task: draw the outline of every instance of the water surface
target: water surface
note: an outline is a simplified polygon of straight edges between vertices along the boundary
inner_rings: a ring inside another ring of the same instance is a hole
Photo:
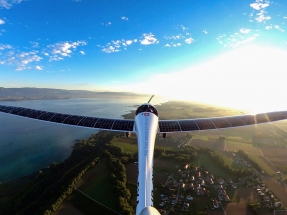
[[[21,177],[38,170],[52,163],[60,162],[69,157],[75,140],[89,137],[92,134],[98,131],[93,129],[69,126],[62,125],[54,123],[50,123],[2,113],[0,113],[0,181],[3,182],[14,178]],[[141,99],[66,99],[64,100],[37,100],[0,102],[0,104],[24,107],[62,113],[111,118],[123,118],[122,115],[137,108],[133,106],[146,102]]]

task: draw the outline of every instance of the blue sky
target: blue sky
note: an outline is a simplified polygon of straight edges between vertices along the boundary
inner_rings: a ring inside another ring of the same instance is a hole
[[[287,66],[287,37],[286,33],[287,1],[250,0],[232,1],[225,0],[177,1],[123,1],[115,0],[103,1],[81,0],[0,0],[0,86],[5,87],[43,87],[105,91],[124,91],[166,95],[173,97],[254,110],[287,108],[280,95],[287,90],[284,79]]]

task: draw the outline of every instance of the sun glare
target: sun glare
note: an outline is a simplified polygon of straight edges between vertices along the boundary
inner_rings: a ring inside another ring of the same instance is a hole
[[[285,71],[287,71],[287,52],[282,50],[268,47],[248,46],[249,47],[239,48],[218,57],[210,61],[195,67],[187,68],[183,71],[175,72],[168,74],[160,74],[153,77],[147,81],[138,83],[132,86],[125,86],[131,89],[141,89],[141,93],[147,93],[168,96],[175,99],[197,101],[247,110],[253,113],[258,112],[287,109],[287,105],[284,98],[284,94],[287,90]]]

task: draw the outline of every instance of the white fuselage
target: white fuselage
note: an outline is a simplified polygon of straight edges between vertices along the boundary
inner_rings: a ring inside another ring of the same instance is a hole
[[[158,129],[158,118],[155,114],[148,112],[144,112],[138,114],[135,118],[135,126],[138,142],[138,181],[137,200],[136,215],[139,215],[143,209],[149,206],[153,206],[153,162],[154,148],[155,140]]]

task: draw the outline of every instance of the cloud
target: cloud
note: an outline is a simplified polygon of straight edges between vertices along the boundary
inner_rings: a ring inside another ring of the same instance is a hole
[[[269,20],[272,18],[269,16],[265,16],[265,14],[266,12],[262,10],[262,12],[261,10],[258,14],[257,12],[257,18],[255,18],[257,22],[260,22],[258,23],[263,22],[267,20]]]
[[[256,0],[256,2],[251,4],[250,3],[250,7],[251,7],[256,10],[260,10],[265,8],[269,6],[269,4],[270,6],[269,1]]]
[[[15,4],[18,4],[22,2],[22,0],[0,0],[0,8],[4,8],[9,9]]]
[[[241,28],[240,31],[240,33],[247,34],[252,30],[250,29]]]
[[[278,25],[274,25],[274,27],[271,23],[271,25],[265,26],[266,31],[267,30],[274,29],[281,31],[279,32],[283,32],[286,30],[284,30]]]
[[[195,41],[194,40],[194,39],[190,37],[190,38],[185,39],[185,43],[190,44]]]
[[[50,45],[47,47],[49,51],[45,51],[45,53],[48,53],[50,57],[50,61],[55,61],[62,60],[64,56],[65,57],[70,57],[72,53],[72,52],[76,50],[78,46],[84,46],[88,44],[84,41],[80,41],[72,42],[65,41],[67,42],[60,42]]]
[[[39,70],[43,70],[44,69],[40,66],[36,66],[35,69]]]
[[[31,67],[18,67],[14,69],[17,71],[23,71],[21,70],[31,69]]]
[[[257,11],[255,18],[255,22],[256,20],[259,23],[267,21],[265,20],[269,20],[272,18],[269,16],[264,15],[267,13],[266,10],[270,5],[270,4],[269,0],[255,0],[255,2],[251,4],[250,5],[251,8]],[[253,18],[253,12],[248,16],[251,18]],[[248,21],[253,22],[253,20],[251,19]]]
[[[122,50],[120,50],[122,43],[122,41],[118,40],[113,40],[109,43],[108,43],[106,47],[102,47],[102,51],[106,53],[120,52]]]
[[[114,41],[113,39],[112,44],[113,44],[115,48],[119,48],[121,47],[120,43],[121,45],[121,41],[119,40]]]
[[[252,30],[252,32],[256,32],[252,35],[250,35],[251,30],[249,29],[242,28],[237,32],[233,33],[229,35],[220,35],[215,39],[217,39],[219,43],[223,45],[223,47],[230,47],[234,48],[241,45],[254,41],[259,35],[258,32],[258,30]]]
[[[205,34],[207,34],[209,33],[205,30],[207,29],[203,30],[204,35]]]
[[[184,39],[185,37],[181,34],[177,34],[179,35],[171,36],[164,36],[165,39],[174,39],[172,40]]]
[[[127,45],[131,45],[133,41],[131,40],[127,40],[126,43]]]
[[[181,27],[183,31],[189,30],[188,29],[188,28],[183,26],[182,24]]]
[[[0,50],[8,49],[12,49],[12,46],[7,44],[0,44]]]
[[[112,24],[111,22],[106,22],[108,23],[100,23],[103,25],[108,26]]]
[[[6,24],[5,23],[5,21],[1,19],[0,20],[0,25]]]
[[[25,65],[35,61],[38,62],[43,59],[43,58],[37,55],[37,52],[39,51],[33,51],[29,52],[23,52],[17,55],[18,60],[19,58],[20,65]]]
[[[181,46],[181,43],[176,43],[178,44],[173,44],[174,47],[177,47]]]
[[[38,69],[36,68],[40,69],[35,65],[36,66],[30,66],[30,64],[32,64],[36,62],[40,62],[43,58],[38,55],[38,51],[35,51],[21,52],[12,48],[13,49],[9,51],[5,53],[5,54],[1,60],[2,64],[4,64],[14,66],[16,67],[15,70],[18,71],[35,68]]]
[[[123,20],[129,21],[128,20],[128,18],[124,16],[120,18]]]
[[[178,47],[182,45],[181,43],[175,43],[171,42],[170,44],[168,43],[163,46],[165,47],[169,47],[167,48],[174,47]]]
[[[103,48],[102,51],[106,53],[109,53],[118,52],[121,50],[114,48],[116,47],[110,46],[109,47]]]
[[[35,48],[39,48],[39,43],[37,42],[30,42],[31,45],[32,43],[32,47]]]
[[[105,46],[98,45],[96,45],[102,49],[102,52],[109,53],[120,52],[122,47],[125,50],[127,50],[127,46],[129,46],[133,44],[131,43],[135,43],[139,40],[135,39],[129,40],[122,39],[120,40],[112,40],[112,41],[107,43]]]
[[[140,44],[144,45],[148,45],[155,44],[159,43],[159,42],[154,36],[152,33],[146,34],[147,33],[143,34],[144,39],[139,41],[142,43]]]
[[[39,66],[39,62],[43,60],[46,56],[50,61],[55,61],[62,60],[66,57],[70,57],[73,53],[80,46],[85,46],[87,42],[83,41],[79,41],[71,42],[67,41],[65,42],[60,42],[53,44],[49,45],[45,48],[40,51],[38,50],[39,46],[39,42],[30,42],[31,46],[29,47],[25,47],[23,48],[30,51],[25,51],[19,50],[12,46],[8,44],[0,44],[0,59],[1,65],[5,64],[6,65],[15,66],[17,71],[29,69],[35,69],[39,70],[44,68],[41,66]],[[86,53],[83,51],[78,51],[83,55]]]

